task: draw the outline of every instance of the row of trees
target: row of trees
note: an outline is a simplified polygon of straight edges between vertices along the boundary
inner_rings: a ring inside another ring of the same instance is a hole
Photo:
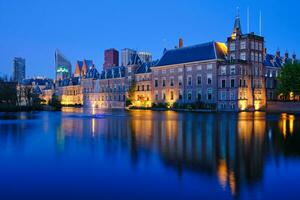
[[[278,79],[277,94],[281,96],[283,100],[295,100],[295,97],[300,97],[300,63],[296,62],[292,63],[287,63],[281,70]]]

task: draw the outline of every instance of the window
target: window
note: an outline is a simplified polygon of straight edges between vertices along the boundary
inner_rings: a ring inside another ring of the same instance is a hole
[[[162,70],[162,74],[166,74],[166,70]]]
[[[174,73],[174,69],[170,69],[170,73]]]
[[[251,52],[251,61],[254,61],[254,52]]]
[[[202,82],[201,78],[201,75],[198,75],[197,78],[197,85],[201,85],[201,80]]]
[[[226,75],[226,66],[221,66],[221,75]]]
[[[192,67],[187,67],[187,71],[190,72],[188,71],[192,71]]]
[[[240,57],[241,60],[246,60],[246,52],[241,52]]]
[[[213,67],[212,64],[208,64],[207,66],[207,70],[212,70]]]
[[[140,89],[140,86],[138,84],[137,91],[141,90]]]
[[[243,82],[243,86],[246,87],[246,80],[244,78]]]
[[[183,69],[182,68],[178,68],[178,72],[183,72]]]
[[[240,79],[239,82],[239,87],[242,87],[242,79]]]
[[[233,88],[235,87],[235,80],[233,79],[231,79],[230,83],[230,87]]]
[[[174,86],[174,78],[170,78],[170,86]]]
[[[198,67],[197,65],[197,70],[202,70],[202,66],[200,64]]]
[[[167,99],[166,98],[166,95],[164,91],[162,93],[163,100]]]
[[[128,73],[131,73],[131,67],[128,67]]]
[[[207,100],[212,100],[212,90],[213,89],[209,88],[207,90]]]
[[[162,86],[165,87],[166,85],[166,81],[167,80],[163,79]]]
[[[144,85],[142,85],[142,91],[144,91]]]
[[[226,100],[226,91],[221,91],[221,98],[220,96],[221,100]]]
[[[181,99],[182,101],[182,94],[181,90],[178,91],[179,97],[178,95],[180,101]]]
[[[151,90],[150,89],[150,86],[148,84],[147,86],[147,91]]]
[[[237,59],[236,58],[235,53],[231,53],[230,55],[230,59],[233,60]]]
[[[240,49],[246,49],[246,41],[241,41],[240,44]]]
[[[192,95],[190,91],[188,94],[188,100],[191,100],[192,99]]]
[[[207,83],[208,85],[212,84],[212,74],[207,74]]]
[[[158,80],[156,78],[155,83],[155,87],[158,87]]]
[[[173,100],[174,98],[174,94],[172,90],[170,93],[170,99]]]
[[[254,41],[251,41],[251,49],[254,49]]]
[[[200,90],[197,94],[197,100],[200,101],[201,101],[202,95],[201,96],[201,92]]]
[[[192,84],[192,77],[190,75],[188,78],[188,86],[191,86]]]
[[[230,51],[235,51],[235,43],[231,43],[230,46]]]
[[[158,93],[159,92],[155,91],[155,100],[158,101]]]
[[[182,76],[179,76],[178,79],[178,85],[181,86],[182,84],[182,78],[183,80]]]
[[[230,94],[230,100],[235,100],[235,94],[236,93],[232,92]]]
[[[222,80],[221,83],[221,87],[224,88],[226,87],[226,80]]]
[[[236,65],[232,65],[231,67],[230,65],[230,74],[233,75],[236,73],[235,66]]]

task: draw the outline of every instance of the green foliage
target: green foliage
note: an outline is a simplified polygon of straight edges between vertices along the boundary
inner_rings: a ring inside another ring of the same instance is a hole
[[[282,69],[279,75],[278,79],[277,94],[282,94],[285,100],[289,99],[289,96],[292,91],[296,97],[297,96],[300,95],[300,63],[287,63]]]
[[[17,97],[17,93],[16,84],[8,82],[0,82],[0,103],[3,105],[9,105],[16,106],[18,98]]]
[[[61,102],[58,97],[57,95],[53,94],[50,101],[49,102],[50,107],[51,106],[56,110],[61,110],[62,107]]]
[[[128,106],[132,105],[132,103],[131,99],[129,99],[127,98],[125,103],[127,108]]]

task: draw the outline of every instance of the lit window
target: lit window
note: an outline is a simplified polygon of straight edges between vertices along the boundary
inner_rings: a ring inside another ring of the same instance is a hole
[[[241,41],[240,44],[240,49],[246,49],[246,41]]]
[[[208,64],[207,66],[207,70],[212,70],[213,66],[212,64]]]
[[[221,75],[226,75],[226,66],[221,66]]]
[[[246,52],[242,52],[240,55],[240,59],[242,60],[246,60]]]

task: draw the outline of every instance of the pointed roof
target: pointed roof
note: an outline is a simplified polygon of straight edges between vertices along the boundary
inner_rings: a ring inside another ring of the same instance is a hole
[[[237,14],[235,18],[233,33],[232,34],[236,36],[237,35],[239,34],[240,36],[242,33],[241,23],[240,21],[239,8],[237,8]]]

